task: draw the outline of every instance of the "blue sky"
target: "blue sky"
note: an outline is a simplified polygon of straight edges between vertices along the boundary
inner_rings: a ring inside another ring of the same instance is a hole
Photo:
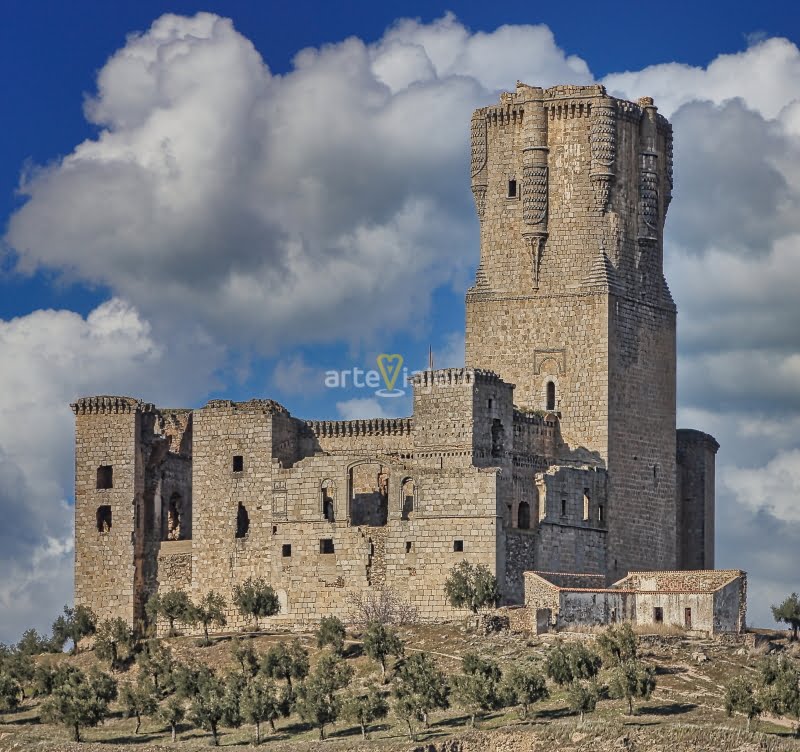
[[[410,368],[423,367],[432,344],[437,365],[457,365],[463,356],[463,297],[478,258],[477,230],[466,173],[468,119],[471,108],[491,103],[518,78],[537,85],[601,82],[619,96],[651,95],[676,128],[676,191],[666,230],[667,275],[679,307],[679,424],[710,431],[719,438],[717,565],[743,567],[751,573],[751,616],[768,624],[770,601],[800,586],[790,565],[800,538],[800,312],[793,284],[800,270],[800,18],[792,3],[705,3],[631,4],[621,13],[595,2],[521,6],[486,3],[191,3],[9,2],[2,6],[0,49],[4,102],[0,165],[0,512],[8,523],[0,538],[0,640],[10,640],[29,624],[45,628],[71,595],[71,400],[80,393],[122,392],[168,405],[200,405],[210,397],[272,396],[305,418],[408,414],[410,399],[378,399],[368,390],[325,390],[325,370],[373,366],[376,353],[400,352]]]

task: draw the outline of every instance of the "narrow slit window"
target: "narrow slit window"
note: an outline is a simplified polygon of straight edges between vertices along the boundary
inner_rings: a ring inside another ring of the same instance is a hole
[[[320,539],[319,544],[320,554],[332,554],[335,552],[334,543],[333,539],[327,538],[325,539]]]
[[[413,548],[413,545],[411,541],[406,541],[405,544],[405,551],[407,554],[412,552]]]
[[[583,498],[583,517],[584,521],[590,520],[590,505],[589,488],[584,489]]]
[[[232,461],[232,472],[242,472],[244,469],[244,459],[242,455],[234,455]]]
[[[109,465],[102,465],[97,468],[96,489],[101,490],[109,489],[113,488],[113,466]]]
[[[561,516],[566,516],[567,514],[567,503],[566,499],[562,499],[561,502]]]
[[[514,178],[508,181],[508,192],[507,196],[510,198],[517,198],[517,182]]]
[[[282,557],[291,557],[292,555],[292,548],[291,544],[282,544]]]
[[[464,548],[464,544],[463,540],[454,540],[453,545],[453,551],[456,552],[463,552]]]
[[[598,512],[597,519],[599,523],[603,523],[604,521],[604,509],[603,505],[598,505]]]
[[[249,515],[245,506],[241,503],[239,503],[237,509],[236,530],[235,537],[240,539],[246,537],[249,531]]]
[[[556,404],[556,387],[554,381],[548,381],[546,389],[546,409],[550,411],[555,410]]]

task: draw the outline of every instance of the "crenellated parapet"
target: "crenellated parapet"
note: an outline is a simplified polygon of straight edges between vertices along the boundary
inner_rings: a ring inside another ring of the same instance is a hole
[[[451,386],[477,384],[505,383],[495,372],[483,369],[463,368],[450,368],[445,369],[420,371],[414,375],[412,384],[416,387]]]
[[[203,410],[222,410],[232,412],[251,413],[274,414],[289,416],[290,414],[287,408],[275,401],[270,399],[254,399],[246,401],[236,402],[231,400],[218,399],[211,400],[204,406]]]
[[[146,413],[151,413],[155,411],[155,406],[132,397],[104,395],[80,398],[70,405],[75,415],[100,414],[128,414],[137,412]]]
[[[336,438],[366,436],[401,436],[410,435],[413,430],[413,418],[376,418],[369,419],[334,421],[306,421],[306,424],[318,438]]]

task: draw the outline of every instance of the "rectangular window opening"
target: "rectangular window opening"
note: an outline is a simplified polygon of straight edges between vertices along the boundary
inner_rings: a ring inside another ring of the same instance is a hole
[[[590,520],[590,502],[589,489],[585,487],[583,495],[583,517],[584,521]]]
[[[242,472],[244,468],[244,459],[242,455],[234,455],[232,462],[232,472]]]
[[[604,521],[604,509],[603,505],[599,505],[598,508],[598,522],[603,523]]]
[[[332,554],[335,552],[334,543],[333,539],[327,538],[325,539],[320,539],[319,544],[319,549],[321,554]]]
[[[412,541],[406,541],[405,544],[405,551],[407,554],[412,552],[413,546]]]
[[[517,182],[514,178],[508,181],[508,197],[513,198],[517,197]]]
[[[663,623],[663,607],[654,607],[654,619],[655,623]]]
[[[684,617],[685,627],[690,630],[692,626],[692,611],[690,607],[686,607],[684,611]]]
[[[453,545],[453,551],[456,552],[463,552],[464,548],[464,544],[463,540],[454,540]]]
[[[101,490],[109,489],[113,488],[113,466],[109,465],[102,465],[97,468],[96,489]]]
[[[292,549],[291,544],[282,544],[282,556],[285,557],[291,557],[292,553]]]
[[[567,503],[566,499],[562,499],[561,502],[561,516],[566,516],[567,514]]]

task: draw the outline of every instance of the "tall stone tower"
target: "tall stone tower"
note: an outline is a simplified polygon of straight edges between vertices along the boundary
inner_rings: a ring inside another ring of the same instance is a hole
[[[518,83],[515,93],[503,93],[499,105],[476,110],[472,119],[471,180],[480,225],[481,251],[475,284],[466,295],[466,362],[469,367],[491,369],[516,386],[515,401],[522,408],[558,414],[567,455],[592,453],[608,469],[609,520],[608,568],[612,579],[634,569],[674,569],[678,564],[675,397],[676,360],[675,335],[676,310],[663,274],[663,228],[672,190],[672,131],[649,97],[633,103],[608,96],[603,86],[558,86],[547,90]]]

